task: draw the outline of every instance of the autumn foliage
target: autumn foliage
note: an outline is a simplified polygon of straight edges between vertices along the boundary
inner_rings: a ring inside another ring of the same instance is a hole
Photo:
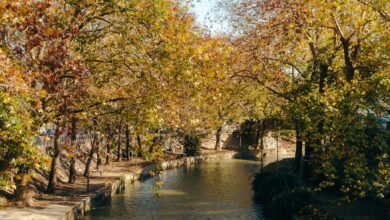
[[[368,195],[383,196],[384,188],[389,185],[389,133],[378,120],[386,116],[390,101],[389,48],[389,18],[386,1],[326,1],[312,0],[308,1],[272,0],[220,1],[227,11],[232,34],[212,36],[194,22],[194,16],[189,11],[190,4],[186,1],[112,0],[107,1],[85,0],[2,0],[0,6],[0,189],[14,191],[16,200],[23,200],[31,172],[35,169],[49,168],[49,181],[47,192],[54,193],[57,186],[57,172],[62,154],[66,154],[70,164],[80,155],[75,140],[77,130],[87,131],[93,140],[86,162],[104,150],[107,165],[114,153],[117,160],[137,155],[151,161],[164,156],[163,143],[166,134],[190,138],[197,143],[198,137],[216,131],[215,149],[221,149],[221,133],[227,124],[237,125],[245,121],[255,121],[261,137],[270,130],[293,130],[297,139],[296,166],[308,178],[315,179],[320,189],[333,187],[344,194],[363,197]],[[49,162],[34,144],[40,128],[54,127],[53,142]],[[69,182],[74,183],[76,176],[71,176]],[[59,141],[66,135],[66,144]],[[69,173],[76,173],[72,164]],[[89,176],[89,167],[83,175]]]

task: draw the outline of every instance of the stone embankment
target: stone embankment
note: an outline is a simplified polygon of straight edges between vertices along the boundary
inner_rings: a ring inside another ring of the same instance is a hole
[[[151,176],[162,171],[177,168],[183,166],[187,166],[203,162],[232,158],[235,152],[229,151],[219,151],[219,152],[203,154],[203,155],[195,157],[185,157],[177,159],[150,164],[142,167],[137,167],[134,171],[121,173],[118,177],[107,179],[105,185],[84,196],[78,197],[59,197],[58,201],[39,207],[17,208],[9,208],[0,210],[0,219],[13,220],[17,220],[21,219],[25,220],[69,220],[80,219],[87,215],[95,203],[111,198],[115,194],[124,190],[126,184]]]

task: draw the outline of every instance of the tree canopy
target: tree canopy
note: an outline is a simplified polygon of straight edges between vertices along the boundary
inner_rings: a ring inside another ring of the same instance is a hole
[[[62,152],[68,152],[71,162],[77,154],[73,136],[67,145],[58,141],[69,129],[74,133],[77,126],[93,133],[94,145],[90,151],[90,161],[104,139],[108,156],[114,144],[118,144],[117,159],[121,159],[121,142],[125,133],[126,149],[130,148],[130,136],[137,137],[137,153],[150,159],[163,156],[160,140],[161,133],[169,132],[198,140],[198,137],[216,131],[216,150],[221,148],[220,139],[221,133],[226,124],[237,125],[251,119],[264,126],[268,121],[275,124],[268,129],[294,130],[296,137],[296,167],[318,183],[318,189],[333,187],[345,194],[360,197],[371,195],[381,196],[385,187],[390,184],[389,149],[389,132],[379,120],[387,115],[390,107],[389,40],[389,14],[387,1],[301,0],[221,0],[220,5],[226,12],[226,19],[231,25],[230,34],[210,35],[207,30],[197,26],[189,9],[191,1],[165,0],[154,1],[140,0],[111,0],[107,1],[91,0],[5,0],[0,2],[0,168],[0,185],[2,189],[17,188],[14,193],[22,195],[32,169],[40,169],[49,163],[33,143],[41,126],[54,125],[54,147],[51,158],[48,192],[54,192],[57,182],[57,170]],[[305,146],[305,155],[303,159],[303,142]]]

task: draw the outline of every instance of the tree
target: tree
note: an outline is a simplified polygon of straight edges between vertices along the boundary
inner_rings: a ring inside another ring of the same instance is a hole
[[[244,48],[253,58],[245,62],[247,67],[242,70],[242,77],[251,79],[287,102],[287,113],[291,123],[295,124],[297,136],[297,167],[300,167],[302,141],[305,141],[307,165],[313,169],[320,181],[319,187],[335,186],[342,192],[355,196],[364,196],[368,193],[380,193],[389,181],[385,174],[389,169],[382,166],[388,159],[388,151],[378,145],[374,146],[367,143],[368,137],[363,130],[373,125],[367,118],[367,112],[372,112],[377,118],[384,114],[386,106],[382,103],[388,103],[388,76],[382,71],[388,71],[388,61],[381,45],[387,45],[389,40],[385,37],[388,24],[385,12],[376,7],[384,2],[344,1],[323,2],[319,1],[264,1],[251,0],[232,4],[235,15],[233,21],[245,37],[239,39]],[[380,131],[376,138],[383,139]]]
[[[11,58],[10,54],[6,52],[6,50],[3,45],[0,49],[0,66],[1,70],[0,75],[0,165],[0,189],[5,190],[14,189],[14,200],[19,204],[31,205],[31,195],[29,191],[29,184],[32,170],[35,168],[44,168],[44,159],[40,153],[38,148],[34,147],[34,138],[37,132],[37,126],[38,122],[34,116],[39,109],[40,101],[35,99],[36,92],[30,89],[29,84],[31,79],[20,64],[20,63]]]

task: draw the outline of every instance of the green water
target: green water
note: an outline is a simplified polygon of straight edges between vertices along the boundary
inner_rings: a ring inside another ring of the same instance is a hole
[[[94,208],[87,219],[91,220],[114,219],[193,219],[263,219],[261,215],[261,207],[253,204],[252,200],[253,192],[251,189],[251,183],[254,173],[258,172],[260,168],[260,163],[256,161],[235,160],[231,159],[218,162],[205,163],[189,167],[183,167],[175,170],[167,171],[155,178],[150,178],[145,181],[127,185],[125,192],[115,195],[110,202]],[[158,179],[164,183],[159,190],[153,190],[153,187]]]

